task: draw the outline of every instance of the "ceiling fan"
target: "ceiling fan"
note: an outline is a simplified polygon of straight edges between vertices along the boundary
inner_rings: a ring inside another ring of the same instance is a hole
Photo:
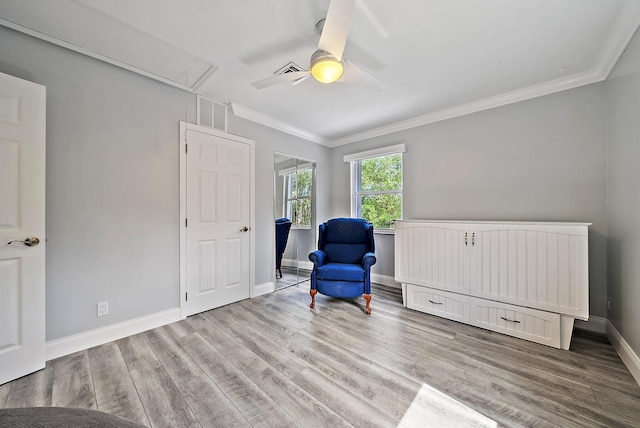
[[[311,76],[321,83],[345,82],[349,83],[358,81],[367,82],[379,90],[383,89],[386,85],[354,64],[342,58],[346,43],[354,7],[355,0],[331,0],[326,18],[317,23],[316,27],[322,28],[318,48],[311,56],[309,70],[295,71],[275,75],[252,83],[255,88],[260,89],[283,83],[298,83]]]

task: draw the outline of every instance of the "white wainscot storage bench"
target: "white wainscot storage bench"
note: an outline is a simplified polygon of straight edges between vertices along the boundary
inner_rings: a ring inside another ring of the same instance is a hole
[[[588,223],[522,222],[482,222],[402,220],[395,223],[395,280],[402,284],[403,304],[408,308],[561,349],[569,349],[575,319],[589,320],[588,267]]]

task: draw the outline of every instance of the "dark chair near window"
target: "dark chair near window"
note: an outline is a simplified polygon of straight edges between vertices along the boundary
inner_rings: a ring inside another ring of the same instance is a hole
[[[352,218],[336,218],[319,225],[318,250],[309,254],[309,259],[314,264],[311,276],[311,302],[310,307],[314,309],[316,293],[338,298],[352,298],[363,296],[366,302],[366,313],[370,314],[371,310],[370,305],[371,296],[370,283],[370,269],[376,262],[373,225],[362,219]]]
[[[287,218],[280,218],[275,220],[276,236],[276,268],[280,275],[280,278],[282,278],[281,262],[282,262],[283,254],[286,248],[288,237],[292,223],[292,221]]]

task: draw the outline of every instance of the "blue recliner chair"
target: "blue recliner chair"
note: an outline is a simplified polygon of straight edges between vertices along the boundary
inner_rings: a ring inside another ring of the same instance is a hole
[[[276,268],[280,275],[280,278],[282,278],[281,262],[282,262],[283,254],[287,245],[288,237],[292,223],[291,219],[285,218],[280,218],[275,220],[276,236]]]
[[[366,313],[371,314],[370,302],[371,298],[370,283],[370,267],[376,263],[373,225],[362,219],[352,218],[336,218],[319,225],[318,250],[309,254],[309,259],[314,265],[311,275],[311,308],[315,307],[315,296],[317,292],[329,296],[339,298],[354,298],[363,295],[366,302]]]

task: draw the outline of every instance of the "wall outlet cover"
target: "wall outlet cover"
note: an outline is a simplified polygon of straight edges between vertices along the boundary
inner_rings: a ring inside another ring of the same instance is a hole
[[[97,316],[100,317],[104,316],[109,314],[109,309],[108,302],[102,302],[97,304]]]

